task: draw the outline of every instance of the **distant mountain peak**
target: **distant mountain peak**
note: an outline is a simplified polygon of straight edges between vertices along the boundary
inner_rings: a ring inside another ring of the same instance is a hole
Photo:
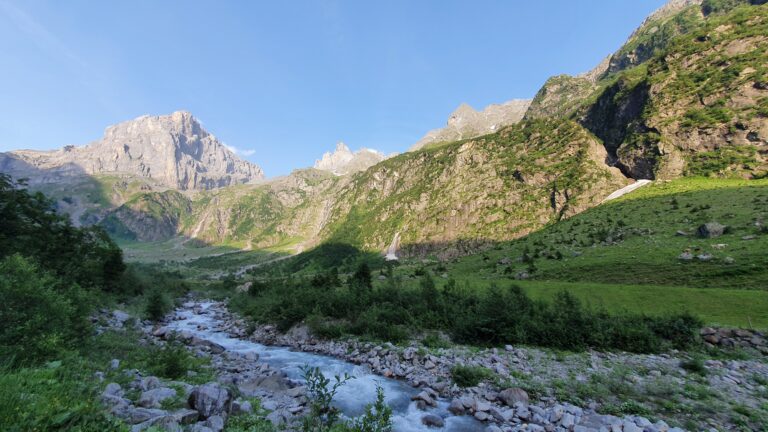
[[[384,154],[376,150],[365,148],[352,152],[348,146],[343,142],[339,141],[336,146],[334,152],[325,152],[320,159],[315,161],[314,168],[320,170],[332,172],[336,175],[342,175],[364,170],[387,158]]]
[[[431,130],[410,148],[410,151],[418,150],[428,144],[440,142],[447,142],[470,138],[494,132],[502,127],[517,123],[522,119],[531,101],[527,99],[515,99],[499,104],[490,104],[481,111],[476,110],[466,103],[461,103],[450,115],[444,128]]]
[[[168,115],[146,115],[107,127],[102,139],[81,147],[67,146],[59,150],[45,152],[28,150],[11,152],[0,158],[0,168],[17,176],[29,177],[34,181],[59,181],[67,177],[106,173],[118,173],[134,175],[152,179],[168,187],[182,190],[215,188],[264,179],[263,171],[256,165],[239,158],[214,136],[206,131],[195,117],[187,111],[177,111]]]

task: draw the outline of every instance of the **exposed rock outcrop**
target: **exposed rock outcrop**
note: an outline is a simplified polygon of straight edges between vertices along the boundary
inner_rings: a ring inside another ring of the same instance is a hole
[[[217,188],[234,184],[249,183],[262,179],[264,175],[260,167],[239,158],[215,137],[206,131],[190,113],[179,111],[170,115],[156,116],[144,116],[108,127],[102,139],[82,147],[69,146],[53,151],[41,151],[21,150],[0,155],[0,171],[19,177],[29,177],[32,182],[54,182],[84,175],[110,173],[120,173],[152,179],[168,187],[184,190]]]
[[[449,117],[447,124],[444,128],[431,130],[408,150],[412,151],[417,150],[429,144],[443,142],[448,142],[477,137],[486,134],[495,132],[505,126],[516,124],[522,119],[531,102],[529,99],[514,99],[501,104],[493,104],[488,106],[481,111],[477,111],[467,104],[461,104]]]
[[[343,142],[339,142],[336,146],[334,153],[325,152],[320,159],[315,162],[314,168],[319,170],[328,171],[336,175],[343,175],[352,173],[362,171],[378,163],[387,158],[383,153],[371,149],[363,148],[353,153]]]

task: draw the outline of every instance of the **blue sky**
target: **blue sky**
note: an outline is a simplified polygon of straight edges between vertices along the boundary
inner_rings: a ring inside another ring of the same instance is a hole
[[[287,174],[294,168],[307,166],[341,139],[354,149],[368,146],[388,153],[404,151],[430,129],[444,125],[449,113],[463,101],[477,109],[512,98],[530,98],[550,75],[585,72],[618,47],[648,14],[663,4],[664,0],[414,1],[279,1],[125,0],[0,1],[0,151],[22,148],[50,149],[69,144],[82,145],[99,138],[106,126],[145,114],[163,114],[182,109],[190,111],[219,139],[240,150],[241,156],[262,166],[268,176]]]

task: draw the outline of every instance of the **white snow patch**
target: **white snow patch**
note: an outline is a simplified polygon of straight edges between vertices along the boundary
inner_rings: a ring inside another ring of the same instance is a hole
[[[634,183],[615,191],[602,201],[605,202],[618,198],[635,190],[652,182],[651,180],[644,179],[638,180]]]

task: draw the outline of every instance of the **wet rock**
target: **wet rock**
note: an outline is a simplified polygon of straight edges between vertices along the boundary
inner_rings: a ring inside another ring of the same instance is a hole
[[[232,397],[229,391],[217,383],[212,382],[195,388],[190,395],[188,400],[189,406],[198,411],[203,419],[228,411],[230,407]]]
[[[450,404],[448,408],[448,411],[455,415],[463,415],[465,412],[465,408],[461,401],[457,399],[454,399]]]
[[[421,420],[422,424],[423,424],[429,427],[444,427],[444,420],[440,417],[436,415],[432,414],[428,414],[423,416]]]
[[[420,400],[424,402],[426,404],[433,407],[437,406],[437,403],[430,394],[426,391],[422,391],[410,399],[416,401]]]

